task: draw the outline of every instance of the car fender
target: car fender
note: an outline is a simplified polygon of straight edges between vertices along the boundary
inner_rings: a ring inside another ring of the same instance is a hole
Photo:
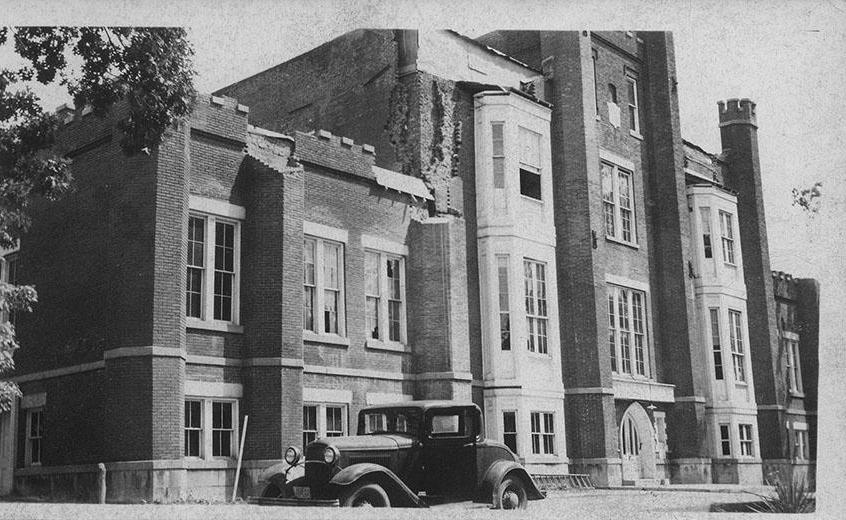
[[[363,480],[376,483],[382,486],[388,495],[392,504],[422,507],[428,507],[396,474],[386,467],[373,463],[359,463],[344,468],[333,476],[330,483],[339,488],[347,487]]]
[[[544,493],[540,491],[533,479],[522,465],[515,461],[500,459],[491,464],[481,480],[478,491],[477,501],[482,502],[491,502],[494,490],[498,490],[500,485],[507,476],[514,475],[519,476],[524,482],[526,486],[527,495],[530,500],[545,499]]]
[[[305,473],[304,466],[302,463],[292,466],[285,462],[282,462],[271,465],[263,470],[260,475],[258,481],[275,484],[279,489],[283,489],[286,483],[290,482],[298,478],[303,477]]]

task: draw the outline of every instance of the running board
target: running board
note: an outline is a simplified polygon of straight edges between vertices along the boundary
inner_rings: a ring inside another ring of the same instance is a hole
[[[584,474],[533,474],[532,477],[538,485],[539,489],[545,490],[589,489],[595,489],[595,485],[590,475]]]

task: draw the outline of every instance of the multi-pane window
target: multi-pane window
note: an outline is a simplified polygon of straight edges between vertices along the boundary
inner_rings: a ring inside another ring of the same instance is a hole
[[[505,163],[504,140],[504,122],[491,122],[492,138],[492,154],[493,176],[494,188],[500,189],[505,188]]]
[[[532,412],[530,416],[531,428],[532,454],[555,454],[555,449],[554,418],[554,413],[544,412]]]
[[[303,447],[304,447],[318,438],[318,407],[315,405],[305,405],[303,408]]]
[[[722,352],[720,331],[719,314],[719,308],[710,308],[709,311],[710,315],[711,335],[711,339],[714,365],[715,377],[718,381],[724,379],[723,370]]]
[[[184,457],[202,457],[203,430],[202,411],[202,401],[196,400],[186,400],[184,414]]]
[[[730,424],[719,424],[721,454],[724,456],[731,456],[731,447],[730,428]]]
[[[215,227],[214,274],[214,320],[232,321],[232,306],[235,271],[234,257],[235,253],[235,225],[230,223],[216,222]]]
[[[509,288],[508,265],[509,257],[504,255],[499,255],[496,257],[497,265],[498,291],[499,323],[501,350],[511,350],[511,334],[509,304]]]
[[[623,455],[634,456],[638,455],[640,452],[641,444],[635,422],[631,416],[627,415],[623,421],[621,431],[621,442],[622,448],[621,450]]]
[[[795,441],[794,446],[794,457],[798,459],[805,460],[809,460],[809,453],[808,434],[807,430],[794,430]]]
[[[797,341],[789,339],[785,339],[784,341],[787,352],[787,369],[789,380],[790,390],[794,392],[802,392],[803,388],[801,374],[800,358],[799,353],[799,345]]]
[[[512,452],[517,453],[517,430],[516,411],[503,411],[503,442]]]
[[[648,375],[648,344],[646,332],[646,300],[644,292],[609,284],[608,291],[609,333],[609,342],[612,370],[619,370],[623,373],[634,374],[644,376]]]
[[[42,460],[42,443],[44,432],[44,414],[43,409],[33,409],[28,412],[27,437],[26,453],[28,464],[33,465],[41,464]]]
[[[739,424],[739,434],[740,456],[753,456],[753,449],[752,428],[752,424]]]
[[[234,436],[233,413],[233,402],[228,402],[212,401],[212,456],[219,457],[228,457],[232,456],[232,441]]]
[[[527,331],[527,347],[529,351],[544,354],[548,354],[548,341],[547,337],[548,315],[546,295],[545,264],[530,260],[524,260],[525,307]]]
[[[237,442],[237,401],[208,398],[193,397],[185,400],[184,405],[184,428],[183,437],[184,441],[183,452],[185,457],[209,458],[216,457],[226,458],[234,456]]]
[[[519,126],[520,154],[519,152],[520,167],[519,171],[520,175],[520,194],[538,200],[542,200],[541,177],[541,134]]]
[[[303,406],[303,431],[302,438],[304,447],[318,438],[327,437],[337,437],[347,435],[347,405],[341,404],[326,404],[308,403]],[[375,427],[380,425],[372,424]]]
[[[303,243],[303,286],[304,290],[303,301],[303,329],[317,333],[344,335],[344,253],[342,244],[314,237],[306,236]]]
[[[711,212],[709,207],[701,207],[700,212],[704,252],[704,257],[708,259],[712,258],[713,254],[712,252]]]
[[[403,257],[382,252],[367,250],[365,254],[365,265],[366,323],[369,339],[395,342],[405,342],[405,276],[404,272],[405,262]]]
[[[745,376],[744,357],[743,332],[742,317],[740,312],[735,310],[729,310],[729,322],[730,340],[735,380],[742,383],[746,380]]]
[[[719,214],[721,238],[722,242],[723,262],[730,264],[735,264],[734,239],[733,221],[732,214],[720,210]]]
[[[639,106],[638,102],[637,81],[633,76],[627,74],[626,78],[628,93],[628,104],[630,129],[633,133],[640,134]]]
[[[633,181],[631,172],[612,164],[603,161],[600,165],[603,205],[606,236],[625,242],[633,244],[637,242],[634,220]]]
[[[19,259],[18,252],[12,252],[3,257],[2,262],[3,265],[2,280],[12,285],[18,285],[18,279]],[[8,321],[14,326],[16,326],[16,312],[12,311],[0,313],[0,321]]]
[[[237,322],[238,303],[237,296],[239,277],[239,224],[214,215],[190,214],[188,224],[188,246],[186,264],[186,316],[203,320],[214,320],[228,322]]]

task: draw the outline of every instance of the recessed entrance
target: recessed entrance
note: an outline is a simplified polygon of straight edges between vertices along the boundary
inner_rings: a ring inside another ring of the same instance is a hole
[[[620,451],[622,462],[622,479],[624,483],[633,483],[638,480],[645,479],[654,479],[656,474],[656,461],[654,428],[647,413],[639,403],[632,403],[623,415],[619,428],[619,434]]]

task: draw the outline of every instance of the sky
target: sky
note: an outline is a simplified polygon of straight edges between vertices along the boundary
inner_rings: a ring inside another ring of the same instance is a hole
[[[832,378],[846,367],[844,356],[844,294],[846,290],[844,255],[846,204],[846,106],[842,95],[846,77],[846,0],[787,0],[751,1],[728,0],[554,1],[530,0],[493,1],[429,0],[360,1],[268,0],[206,2],[178,0],[92,2],[79,0],[24,3],[19,1],[0,0],[0,25],[11,12],[13,24],[70,25],[185,25],[196,50],[197,88],[206,93],[287,60],[352,29],[364,27],[449,28],[473,37],[497,28],[670,30],[674,33],[682,136],[711,152],[720,152],[717,100],[746,96],[757,103],[759,147],[772,268],[820,280],[822,287],[822,348],[826,357],[821,378],[829,370]],[[823,183],[820,211],[812,216],[791,205],[791,189],[808,187],[818,181]],[[45,93],[45,106],[52,108],[67,100],[54,91]],[[846,431],[846,412],[825,420],[836,420],[837,431]],[[0,50],[0,64],[12,59],[9,52]]]

